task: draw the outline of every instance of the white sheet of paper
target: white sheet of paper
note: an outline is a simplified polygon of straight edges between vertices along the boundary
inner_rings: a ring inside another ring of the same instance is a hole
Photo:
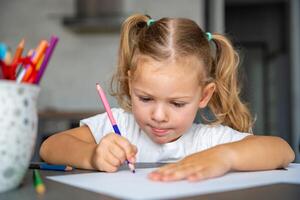
[[[149,199],[178,198],[188,196],[198,195],[218,192],[234,190],[278,183],[296,183],[300,184],[300,164],[290,164],[287,170],[276,170],[252,172],[237,172],[229,173],[221,177],[193,183],[186,181],[170,182],[166,183],[160,182],[155,182],[147,179],[147,175],[149,172],[154,170],[154,168],[141,169],[137,169],[135,174],[133,174],[129,171],[125,170],[114,173],[105,173],[101,172],[70,175],[52,176],[46,177],[49,179],[77,187],[91,191],[104,194],[118,198],[125,199]]]

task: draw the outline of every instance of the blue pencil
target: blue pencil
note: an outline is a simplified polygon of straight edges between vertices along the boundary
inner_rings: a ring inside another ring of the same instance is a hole
[[[45,170],[62,171],[69,171],[73,170],[73,167],[64,165],[53,165],[45,163],[31,163],[29,167],[31,169],[38,169]]]

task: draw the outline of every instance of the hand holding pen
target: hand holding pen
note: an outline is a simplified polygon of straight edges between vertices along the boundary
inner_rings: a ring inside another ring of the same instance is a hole
[[[101,166],[95,166],[101,170],[112,172],[117,170],[118,166],[119,166],[126,160],[128,166],[133,173],[135,172],[135,168],[133,164],[135,161],[135,155],[137,152],[137,148],[133,145],[125,138],[121,137],[121,133],[118,127],[114,118],[107,100],[103,90],[98,83],[96,87],[103,104],[108,116],[114,130],[115,134],[109,134],[102,138],[100,142],[95,151],[96,156],[94,156],[94,162],[96,165],[100,164]]]
[[[120,166],[125,162],[126,162],[130,170],[130,171],[134,173],[135,171],[133,163],[135,162],[135,156],[137,151],[135,146],[130,143],[126,138],[119,135],[115,133],[111,133],[107,134],[101,139],[99,143],[94,150],[91,160],[91,164],[93,168],[101,171],[109,172],[113,172],[117,171]]]

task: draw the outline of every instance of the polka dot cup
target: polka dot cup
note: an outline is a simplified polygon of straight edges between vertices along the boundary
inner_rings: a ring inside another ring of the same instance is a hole
[[[25,84],[17,84],[16,82],[10,81],[0,80],[0,192],[4,192],[17,187],[21,182],[28,168],[34,148],[37,132],[37,110],[36,105],[39,92],[39,87],[35,85]]]

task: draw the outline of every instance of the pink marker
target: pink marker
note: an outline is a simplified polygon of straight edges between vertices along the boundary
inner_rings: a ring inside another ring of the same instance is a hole
[[[97,82],[96,85],[97,90],[102,102],[105,109],[108,115],[109,119],[111,123],[115,133],[121,136],[121,133],[117,125],[112,113],[111,109],[104,92],[100,85]],[[134,165],[127,160],[126,161],[130,170],[134,173],[135,173],[135,169]]]

